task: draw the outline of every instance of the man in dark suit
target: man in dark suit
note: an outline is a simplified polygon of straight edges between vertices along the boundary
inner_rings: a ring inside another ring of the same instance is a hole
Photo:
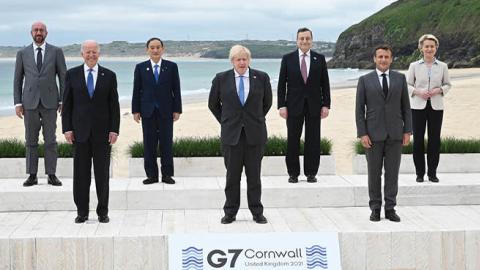
[[[286,164],[290,183],[297,183],[300,172],[299,152],[303,123],[305,123],[304,172],[307,177],[307,182],[313,183],[317,181],[316,176],[320,162],[320,120],[328,116],[331,102],[329,80],[325,58],[324,56],[311,50],[313,36],[311,31],[307,28],[300,28],[297,32],[297,42],[298,50],[283,56],[281,63],[278,85],[278,107],[280,116],[286,120],[287,124],[287,143]]]
[[[62,50],[45,42],[48,32],[45,24],[41,22],[32,23],[31,34],[34,42],[17,53],[14,77],[14,100],[16,115],[20,118],[24,118],[26,145],[26,173],[30,175],[22,185],[27,186],[37,185],[38,181],[37,175],[38,165],[38,142],[40,129],[42,129],[44,138],[45,156],[45,172],[48,176],[48,184],[56,186],[61,186],[62,184],[56,176],[57,154],[56,129],[57,111],[61,112],[61,101],[63,96],[66,67],[64,55]],[[59,87],[57,87],[57,76],[59,83]]]
[[[240,205],[240,186],[241,176],[244,166],[247,179],[247,190],[248,206],[256,223],[264,224],[268,222],[263,213],[263,206],[261,202],[261,163],[267,138],[267,133],[265,121],[265,117],[272,104],[272,94],[269,76],[264,72],[249,68],[251,53],[245,46],[235,45],[230,49],[230,59],[234,68],[216,75],[212,82],[208,105],[210,110],[221,125],[221,140],[226,170],[226,185],[225,189],[226,199],[224,207],[225,216],[221,220],[222,225],[234,222]]]
[[[132,111],[134,119],[137,123],[142,122],[144,150],[144,166],[147,177],[143,182],[145,184],[151,184],[159,182],[159,175],[157,161],[157,151],[158,145],[160,145],[161,157],[161,166],[162,182],[169,184],[174,184],[174,169],[172,148],[173,140],[173,122],[178,120],[182,111],[179,74],[176,63],[163,59],[164,46],[162,41],[158,38],[152,38],[147,41],[146,46],[150,59],[135,66],[132,102]]]
[[[395,213],[396,199],[398,191],[398,177],[401,158],[402,146],[408,145],[412,129],[412,122],[407,83],[404,75],[389,69],[393,59],[393,52],[390,46],[382,45],[375,48],[374,53],[374,61],[376,65],[376,70],[359,78],[356,96],[356,117],[357,135],[365,149],[368,166],[369,205],[372,211],[370,221],[379,221],[382,202],[381,182],[382,166],[385,170],[384,178],[385,182],[384,192],[385,206],[385,218],[398,223],[401,218]]]
[[[117,87],[116,73],[98,65],[98,61],[100,50],[98,43],[92,40],[87,40],[82,44],[81,54],[84,59],[84,64],[68,70],[66,76],[66,83],[62,115],[62,122],[63,132],[67,141],[74,144],[74,165],[73,190],[74,200],[77,207],[77,216],[74,223],[82,223],[88,220],[89,206],[89,198],[91,178],[91,164],[93,158],[94,173],[98,203],[96,211],[100,223],[109,223],[108,211],[109,189],[109,174],[111,147],[116,141],[119,133],[120,115]]]

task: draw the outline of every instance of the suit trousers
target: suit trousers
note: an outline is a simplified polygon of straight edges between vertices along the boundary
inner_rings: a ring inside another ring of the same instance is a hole
[[[424,110],[418,110],[412,109],[413,137],[413,157],[417,176],[422,177],[425,175],[425,143],[424,138],[427,125],[428,129],[428,134],[427,157],[428,170],[427,175],[432,177],[436,176],[436,172],[439,162],[441,141],[440,137],[443,118],[443,110],[434,110],[429,100]]]
[[[225,190],[226,200],[224,206],[225,215],[236,216],[237,213],[240,206],[240,188],[241,176],[244,166],[247,180],[247,194],[248,206],[253,216],[254,215],[263,214],[263,206],[261,202],[261,163],[264,151],[264,145],[251,145],[247,144],[246,136],[243,128],[237,145],[222,145],[222,147],[226,169],[226,185]]]
[[[304,171],[305,175],[317,175],[320,162],[320,127],[321,123],[320,119],[320,115],[316,115],[312,116],[309,112],[307,99],[305,102],[303,114],[299,115],[288,115],[287,120],[287,145],[286,162],[288,174],[291,176],[299,176],[300,172],[300,164],[299,160],[300,150],[300,140],[304,123],[305,121],[305,133],[304,156]]]
[[[111,147],[108,142],[94,142],[91,138],[86,142],[74,142],[74,166],[73,189],[74,201],[77,207],[77,211],[78,215],[87,216],[89,211],[89,199],[91,179],[91,174],[92,158],[93,160],[94,174],[98,204],[96,210],[98,216],[108,215],[109,189],[109,172],[111,151]]]
[[[144,166],[147,177],[152,178],[158,178],[159,174],[157,162],[157,149],[160,144],[161,164],[161,170],[162,176],[174,176],[173,149],[173,116],[166,117],[162,117],[158,109],[155,109],[151,117],[146,117],[142,118],[143,139],[144,145]]]
[[[24,114],[26,157],[26,174],[37,174],[38,168],[38,146],[40,127],[42,130],[44,141],[45,159],[44,157],[45,167],[45,174],[56,174],[57,156],[56,125],[57,117],[57,109],[45,109],[40,102],[38,106],[35,110],[25,110]]]
[[[396,198],[398,191],[398,176],[401,159],[402,141],[396,140],[392,140],[388,139],[384,141],[374,141],[371,148],[366,150],[366,155],[368,170],[368,175],[369,205],[372,210],[381,208],[382,204],[381,180],[382,172],[382,167],[384,167],[384,190],[385,210],[392,210],[396,205]]]

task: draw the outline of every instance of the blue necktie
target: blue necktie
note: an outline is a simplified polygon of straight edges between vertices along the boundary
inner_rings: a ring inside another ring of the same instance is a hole
[[[158,83],[159,76],[159,72],[158,71],[159,66],[160,65],[156,64],[154,66],[154,75],[156,83]]]
[[[239,87],[238,93],[241,105],[244,106],[245,101],[245,97],[244,97],[245,95],[244,84],[243,80],[244,76],[240,76]]]
[[[93,96],[94,90],[94,81],[92,71],[94,70],[92,69],[87,70],[89,71],[87,78],[87,87],[90,98],[94,97]]]

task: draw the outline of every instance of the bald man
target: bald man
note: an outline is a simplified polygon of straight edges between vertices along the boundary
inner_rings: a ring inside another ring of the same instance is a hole
[[[91,177],[91,165],[93,161],[95,180],[98,203],[96,210],[99,223],[109,223],[108,211],[109,189],[109,174],[111,147],[116,141],[119,133],[120,115],[117,86],[116,74],[98,64],[100,52],[99,44],[92,40],[86,40],[81,47],[81,54],[84,60],[84,64],[68,70],[66,76],[65,91],[62,115],[62,128],[67,142],[74,144],[74,166],[73,189],[74,200],[77,207],[77,216],[74,223],[83,223],[88,220],[89,208],[89,200]]]
[[[16,114],[19,118],[24,119],[25,130],[26,160],[26,173],[30,175],[23,184],[25,186],[30,186],[38,184],[37,174],[38,166],[38,142],[40,129],[42,129],[44,139],[45,153],[45,172],[48,176],[48,184],[56,186],[61,186],[62,184],[56,176],[57,154],[56,129],[57,111],[61,112],[61,103],[64,87],[66,68],[63,50],[45,42],[48,33],[46,25],[41,22],[34,22],[31,27],[31,35],[33,39],[33,43],[18,52],[16,58],[16,62],[14,76],[14,101]],[[57,76],[58,78],[59,86],[57,86]]]

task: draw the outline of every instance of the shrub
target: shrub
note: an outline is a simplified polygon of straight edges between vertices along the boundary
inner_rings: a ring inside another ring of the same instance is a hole
[[[0,139],[0,158],[24,158],[26,155],[26,151],[25,147],[24,142],[20,141],[21,140],[10,138],[5,139]],[[58,158],[69,158],[73,157],[73,145],[65,143],[58,143]],[[39,146],[39,157],[44,157],[44,146],[42,142]]]
[[[460,139],[452,137],[445,137],[447,138],[442,138],[441,142],[440,153],[480,153],[480,139]],[[358,140],[354,144],[354,150],[356,154],[365,154],[365,150]],[[403,147],[402,152],[404,154],[413,154],[413,145],[411,141],[407,146]],[[429,141],[425,140],[425,152],[427,149],[426,145]]]
[[[188,138],[180,138],[175,140],[173,144],[173,155],[176,157],[215,157],[222,156],[220,137],[190,137]],[[274,136],[269,138],[265,147],[265,156],[282,156],[286,154],[287,144],[286,138],[283,138]],[[134,142],[129,148],[130,157],[137,158],[143,157],[143,142]],[[326,139],[321,139],[321,155],[330,155],[332,144],[330,140]],[[304,142],[301,140],[300,152],[302,156],[304,152]],[[157,151],[158,156],[161,151]]]

